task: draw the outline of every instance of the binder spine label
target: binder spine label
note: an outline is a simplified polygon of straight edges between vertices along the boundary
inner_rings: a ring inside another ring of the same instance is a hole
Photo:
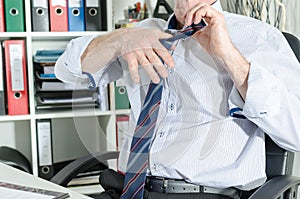
[[[49,8],[48,7],[47,1],[35,0],[33,0],[33,7]]]
[[[52,0],[52,6],[61,6],[66,7],[67,5],[67,4],[66,0]]]
[[[22,45],[18,44],[11,44],[10,47],[10,57],[11,75],[12,91],[24,91],[24,79],[22,61],[22,49],[23,49]]]
[[[81,0],[69,0],[69,7],[80,7],[81,5]]]
[[[86,7],[99,7],[99,0],[87,0],[86,3]]]

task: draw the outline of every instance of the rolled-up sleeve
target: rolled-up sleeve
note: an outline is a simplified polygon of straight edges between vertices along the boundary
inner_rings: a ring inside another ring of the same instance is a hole
[[[69,83],[78,83],[86,85],[89,88],[94,88],[100,85],[103,85],[118,79],[122,76],[122,69],[121,64],[118,57],[116,60],[112,60],[107,66],[103,66],[100,70],[92,74],[82,71],[81,61],[81,57],[83,53],[89,44],[96,36],[84,36],[72,40],[69,42],[64,52],[57,61],[55,67],[55,71],[56,77],[64,82]]]
[[[57,78],[67,83],[83,83],[88,85],[90,81],[87,75],[86,75],[82,73],[81,64],[81,56],[87,47],[88,45],[96,36],[84,36],[72,40],[69,42],[64,52],[57,61],[55,65],[55,74]]]
[[[293,53],[288,44],[280,33],[275,34],[273,33],[265,43],[252,55],[248,57],[251,65],[248,80],[248,87],[245,101],[243,101],[238,93],[237,89],[233,89],[229,97],[229,105],[230,109],[238,110],[240,114],[254,123],[272,138],[276,143],[282,147],[292,151],[300,151],[300,91],[299,87],[300,83],[300,65]]]

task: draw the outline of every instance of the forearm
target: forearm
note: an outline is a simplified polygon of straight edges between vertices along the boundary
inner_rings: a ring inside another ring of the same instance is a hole
[[[119,54],[119,44],[120,40],[115,39],[117,38],[125,31],[124,29],[120,29],[109,34],[102,36],[97,37],[90,42],[86,49],[83,53],[81,57],[81,61],[82,71],[88,72],[90,73],[94,73],[98,71],[110,62],[115,59],[116,59]]]
[[[250,69],[250,64],[240,53],[234,46],[233,48],[227,55],[222,57],[221,61],[235,85],[240,94],[244,101],[246,99],[246,95],[248,86],[248,77]]]

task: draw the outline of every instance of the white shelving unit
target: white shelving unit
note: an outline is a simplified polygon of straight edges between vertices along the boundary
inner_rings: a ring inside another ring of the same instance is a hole
[[[129,110],[115,110],[114,85],[110,83],[109,88],[110,111],[101,111],[97,109],[67,110],[58,110],[54,111],[50,110],[37,111],[35,107],[35,98],[33,62],[33,56],[38,49],[51,49],[64,48],[71,39],[86,35],[103,35],[113,30],[113,6],[111,0],[107,0],[107,23],[108,31],[90,32],[32,32],[31,11],[31,1],[25,1],[25,16],[26,32],[8,32],[0,33],[0,41],[12,39],[23,39],[26,41],[27,65],[29,101],[30,115],[8,116],[0,116],[0,146],[5,145],[11,146],[22,152],[31,162],[33,174],[38,176],[38,161],[36,124],[38,119],[52,119],[53,152],[54,162],[62,160],[65,158],[76,158],[88,152],[104,150],[116,150],[115,143],[116,143],[115,136],[116,126],[115,128],[116,116],[120,114],[128,114]]]

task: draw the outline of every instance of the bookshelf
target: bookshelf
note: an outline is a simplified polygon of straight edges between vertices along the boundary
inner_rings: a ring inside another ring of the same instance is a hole
[[[24,39],[26,44],[27,77],[29,106],[29,114],[25,115],[7,116],[9,115],[0,116],[0,146],[9,146],[18,150],[24,154],[31,162],[33,174],[38,176],[38,160],[37,129],[36,131],[37,120],[44,119],[51,119],[52,123],[53,158],[54,162],[64,161],[64,159],[74,159],[90,152],[105,150],[116,150],[115,142],[116,120],[116,116],[120,114],[129,114],[129,110],[115,110],[114,83],[109,84],[109,102],[110,109],[107,111],[103,111],[93,108],[84,109],[54,110],[37,110],[35,106],[36,104],[35,94],[33,56],[37,50],[65,48],[69,41],[74,38],[86,35],[103,35],[113,30],[113,2],[110,0],[106,0],[107,10],[107,31],[83,32],[32,32],[31,7],[31,1],[24,1],[25,17],[25,32],[0,32],[0,41],[15,39]]]

